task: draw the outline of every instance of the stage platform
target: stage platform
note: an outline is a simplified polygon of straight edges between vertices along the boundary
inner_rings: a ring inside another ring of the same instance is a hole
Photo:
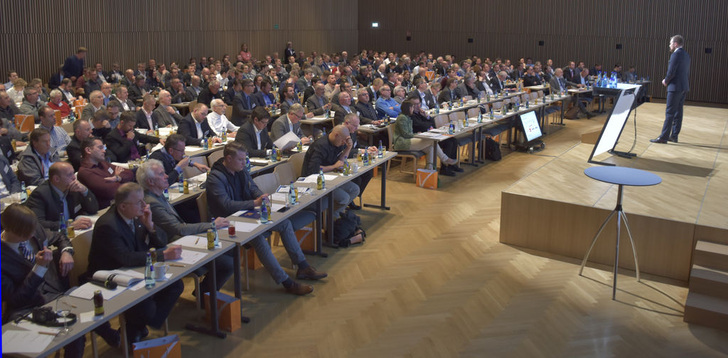
[[[728,109],[686,106],[680,143],[652,144],[648,139],[658,137],[664,118],[665,104],[647,103],[637,108],[636,143],[632,152],[638,155],[632,160],[604,154],[594,159],[623,166],[647,170],[663,178],[662,184],[651,187],[625,187],[623,206],[628,218],[637,249],[641,271],[687,282],[690,271],[693,248],[698,239],[728,244]],[[587,162],[593,146],[594,135],[584,135],[581,143],[559,154],[555,158],[502,192],[500,242],[508,244],[581,259],[587,250],[595,233],[616,203],[618,186],[595,181],[584,175],[584,169],[596,165]],[[599,263],[611,266],[614,261],[614,241],[616,237],[616,219],[605,228],[590,257],[590,263]],[[634,116],[630,116],[616,149],[620,151],[629,151],[633,144],[635,136]],[[634,270],[634,261],[627,234],[624,230],[620,250],[620,267]],[[564,130],[569,130],[568,122]]]

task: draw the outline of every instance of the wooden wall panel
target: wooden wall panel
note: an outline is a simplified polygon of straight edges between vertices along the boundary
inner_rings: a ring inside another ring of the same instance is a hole
[[[0,69],[2,82],[6,81],[5,73],[11,69],[18,71],[20,76],[26,79],[40,77],[47,81],[60,64],[80,46],[88,46],[87,66],[99,61],[109,70],[113,62],[119,62],[123,68],[135,68],[137,63],[152,58],[164,63],[174,61],[186,63],[190,57],[211,56],[218,58],[227,53],[234,58],[243,42],[247,43],[255,57],[276,52],[282,53],[288,40],[293,41],[296,51],[335,52],[345,50],[352,52],[358,50],[358,0],[322,0],[313,2],[288,0],[211,0],[202,2],[193,0],[131,0],[119,1],[67,0],[61,1],[36,0],[32,1],[0,1]]]
[[[422,50],[436,54],[453,54],[461,58],[475,54],[482,57],[518,59],[528,57],[544,61],[551,57],[557,65],[566,64],[569,60],[584,61],[591,67],[595,63],[601,63],[610,69],[617,62],[624,66],[635,65],[639,73],[658,82],[650,88],[652,96],[665,98],[665,90],[659,83],[665,74],[669,57],[668,40],[673,34],[682,34],[686,40],[686,50],[691,54],[691,89],[687,100],[720,103],[728,103],[728,72],[725,68],[728,58],[728,2],[721,0],[691,1],[683,0],[630,0],[594,1],[549,0],[537,2],[523,0],[501,1],[463,0],[423,0],[416,3],[370,0],[359,4],[359,47],[383,51],[414,52]],[[370,25],[376,20],[381,26],[373,30]],[[411,42],[405,39],[408,30],[413,34]],[[713,54],[704,53],[707,47],[712,48]],[[623,49],[616,50],[616,43],[622,43]],[[545,41],[545,46],[538,46],[539,39]],[[474,43],[468,43],[466,38],[473,38]]]

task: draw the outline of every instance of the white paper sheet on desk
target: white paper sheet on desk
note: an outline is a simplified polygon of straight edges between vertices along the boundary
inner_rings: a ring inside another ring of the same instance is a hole
[[[277,212],[282,209],[285,208],[285,204],[271,203],[271,209],[273,212]]]
[[[199,261],[207,255],[206,253],[188,250],[183,249],[181,253],[181,258],[176,260],[168,260],[171,261],[177,262],[179,263],[193,265]]]
[[[199,236],[189,235],[181,238],[173,242],[172,244],[176,244],[185,247],[193,248],[198,249],[207,249],[207,239]]]
[[[276,193],[289,193],[290,189],[290,186],[288,185],[281,185],[277,188]]]
[[[432,133],[447,133],[449,132],[449,128],[445,127],[441,127],[439,128],[435,128],[430,130],[429,132]]]
[[[301,181],[304,183],[317,183],[318,178],[318,174],[313,174],[306,177]],[[324,179],[327,181],[333,180],[337,178],[339,176],[335,175],[324,174]]]
[[[2,354],[19,353],[40,353],[48,346],[55,337],[56,336],[41,334],[32,331],[16,330],[8,330],[2,334]]]
[[[277,139],[273,144],[278,148],[285,150],[289,149],[295,146],[301,140],[293,131],[289,131],[283,136]]]
[[[76,218],[87,218],[92,221],[92,225],[87,229],[76,229],[75,231],[76,237],[85,233],[93,230],[94,226],[100,215],[89,216],[85,215],[80,215]]]
[[[100,290],[105,300],[109,300],[126,290],[123,286],[117,286],[117,288],[113,290],[106,288],[90,283],[87,283],[72,291],[69,295],[73,297],[90,300],[92,299],[96,290]]]
[[[243,232],[250,232],[257,228],[260,225],[257,223],[240,222],[236,221],[234,223],[236,231]]]
[[[26,320],[23,320],[16,324],[16,326],[30,331],[39,332],[46,332],[58,334],[63,327],[50,327],[42,326]]]
[[[96,316],[94,311],[87,311],[89,312],[84,312],[79,315],[79,322],[84,323],[103,319],[105,317],[102,315]]]
[[[288,195],[287,193],[273,193],[270,197],[273,202],[286,202],[286,199]]]

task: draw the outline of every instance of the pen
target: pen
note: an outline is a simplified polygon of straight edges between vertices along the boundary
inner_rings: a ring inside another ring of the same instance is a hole
[[[36,333],[46,335],[57,336],[57,333],[53,332],[39,331]]]
[[[182,264],[173,263],[169,263],[170,266],[175,267],[180,267],[184,268],[186,266]]]
[[[197,245],[199,241],[199,236],[196,240],[195,245]]]

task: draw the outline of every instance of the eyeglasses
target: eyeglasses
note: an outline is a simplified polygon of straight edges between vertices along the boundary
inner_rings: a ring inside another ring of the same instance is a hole
[[[185,152],[185,148],[179,149],[180,148],[175,148],[171,147],[173,148],[169,148],[179,152],[183,152],[183,153]]]
[[[122,202],[126,204],[133,205],[143,207],[147,204],[146,203],[144,200],[140,200],[136,202],[127,202],[129,201]]]

